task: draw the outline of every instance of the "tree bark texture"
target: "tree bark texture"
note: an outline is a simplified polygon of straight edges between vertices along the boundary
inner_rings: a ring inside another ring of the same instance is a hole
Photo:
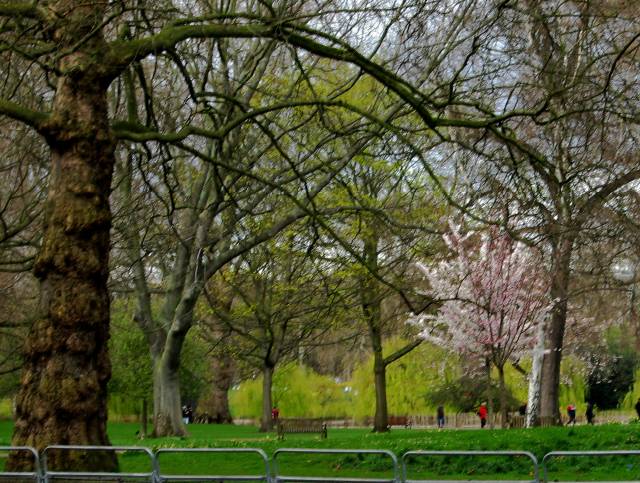
[[[17,401],[16,420],[12,444],[33,446],[39,450],[51,444],[109,445],[106,433],[107,411],[107,385],[111,372],[107,349],[109,334],[109,296],[107,288],[111,217],[109,198],[114,162],[114,140],[110,134],[106,95],[108,82],[101,78],[93,55],[104,43],[99,31],[83,41],[80,48],[62,57],[59,63],[61,75],[58,79],[51,117],[43,132],[51,151],[51,170],[48,199],[44,216],[43,241],[33,270],[40,283],[40,313],[29,334],[24,349],[24,367]],[[102,17],[101,7],[92,2],[59,1],[50,7],[64,20],[53,25],[53,34],[63,50],[83,37],[99,23]],[[113,471],[118,467],[114,453],[80,453],[60,452],[51,454],[47,464],[54,469],[83,469]],[[17,456],[9,460],[6,470],[18,470],[31,465]]]
[[[386,385],[386,367],[382,358],[382,352],[374,354],[374,373],[375,387],[376,403],[373,432],[385,432],[389,430],[388,423],[388,411]]]
[[[232,385],[235,372],[235,366],[233,358],[230,355],[225,354],[213,357],[211,361],[211,367],[213,378],[210,390],[206,398],[199,406],[199,412],[208,415],[209,421],[217,424],[228,423],[232,423],[233,421],[229,405],[228,393]]]
[[[556,423],[560,423],[559,398],[560,368],[565,327],[567,314],[569,281],[570,275],[570,264],[573,246],[573,240],[565,239],[556,245],[553,250],[552,281],[550,293],[553,304],[551,317],[546,336],[546,349],[543,360],[542,367],[540,418],[552,418]]]
[[[526,415],[526,427],[533,427],[539,425],[540,421],[541,384],[542,366],[544,356],[545,338],[545,333],[546,323],[542,323],[538,326],[536,335],[537,339],[536,344],[532,354],[532,366],[529,376],[528,397]]]
[[[501,424],[501,428],[503,429],[507,428],[508,423],[507,416],[508,413],[507,408],[507,392],[505,380],[504,367],[502,366],[497,367],[499,376],[500,406]]]
[[[386,392],[386,364],[383,356],[382,335],[381,305],[377,282],[370,273],[365,273],[362,277],[360,284],[361,290],[361,303],[363,316],[367,324],[371,346],[374,357],[374,383],[376,402],[373,432],[385,432],[389,430],[388,423],[388,412]],[[376,272],[378,265],[378,237],[374,230],[363,235],[363,258],[369,270]]]
[[[161,356],[155,359],[154,374],[154,428],[153,433],[154,437],[173,436],[187,437],[188,433],[182,418],[182,412],[179,371],[180,365],[180,355],[185,336],[170,331],[165,342],[165,348]]]
[[[272,406],[272,388],[274,368],[267,364],[263,367],[263,386],[262,409],[262,416],[260,428],[260,432],[265,432],[270,431],[273,427],[273,423],[271,414]]]

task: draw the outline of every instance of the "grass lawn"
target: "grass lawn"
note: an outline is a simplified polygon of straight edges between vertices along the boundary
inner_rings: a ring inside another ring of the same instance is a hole
[[[523,450],[531,452],[541,461],[543,456],[550,451],[585,450],[640,450],[640,424],[612,425],[502,430],[447,430],[395,429],[385,434],[375,434],[366,429],[329,429],[329,438],[323,441],[316,435],[287,435],[286,441],[278,441],[273,433],[259,433],[255,427],[226,425],[189,425],[189,438],[149,438],[142,441],[136,438],[137,424],[115,423],[109,425],[109,433],[112,444],[119,446],[144,446],[155,450],[161,448],[261,448],[271,459],[277,448],[365,449],[390,450],[399,457],[409,450]],[[409,478],[456,479],[532,479],[531,465],[526,458],[483,457],[479,458],[453,456],[421,457],[408,460]],[[282,453],[276,457],[280,473],[299,476],[318,475],[341,477],[354,476],[372,476],[380,478],[392,475],[390,459],[379,455],[342,454],[327,456]],[[620,457],[568,457],[555,459],[549,466],[549,480],[640,480],[640,456]],[[247,453],[214,454],[208,453],[191,454],[162,454],[159,459],[163,474],[223,474],[247,475],[263,472],[264,465],[258,455]],[[143,471],[147,465],[144,456],[130,452],[120,455],[122,471]],[[12,426],[10,422],[0,422],[0,445],[9,445]]]

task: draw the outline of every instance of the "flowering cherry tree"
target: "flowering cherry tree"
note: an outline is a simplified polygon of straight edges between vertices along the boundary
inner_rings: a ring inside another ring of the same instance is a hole
[[[504,366],[511,360],[515,361],[524,353],[530,351],[535,343],[536,327],[542,323],[549,305],[547,277],[543,276],[540,259],[533,250],[496,228],[491,229],[480,234],[473,232],[461,236],[458,228],[454,227],[444,238],[452,256],[430,267],[418,263],[418,268],[424,273],[431,287],[430,295],[442,302],[437,315],[423,315],[412,320],[423,327],[422,337],[459,352],[485,361],[489,384],[491,376],[491,366],[495,367],[499,375],[500,401],[502,425],[506,425],[506,390],[504,376]]]

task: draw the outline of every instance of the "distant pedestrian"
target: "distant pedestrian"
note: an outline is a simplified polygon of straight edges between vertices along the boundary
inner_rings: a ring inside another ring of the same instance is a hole
[[[525,416],[526,414],[527,405],[528,404],[524,403],[518,407],[518,412],[520,416]]]
[[[274,406],[272,409],[271,414],[273,423],[277,423],[279,419],[279,414],[280,412],[277,406]]]
[[[444,428],[445,424],[445,413],[444,408],[441,404],[437,409],[437,424],[439,429],[440,429]]]
[[[575,425],[576,419],[576,406],[573,404],[569,404],[567,407],[567,412],[568,420],[567,425],[571,425],[569,424]]]
[[[640,419],[640,398],[638,398],[638,400],[635,405],[635,409],[639,419]]]
[[[594,407],[592,402],[588,402],[586,411],[585,415],[588,424],[594,424],[595,415],[594,412]]]
[[[182,417],[184,424],[189,424],[189,409],[188,405],[183,405],[181,409],[182,415]]]
[[[488,412],[485,401],[480,406],[478,410],[477,414],[480,418],[481,428],[484,428],[486,425]]]

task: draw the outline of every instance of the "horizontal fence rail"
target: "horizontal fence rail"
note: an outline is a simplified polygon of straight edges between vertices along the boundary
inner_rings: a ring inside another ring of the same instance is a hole
[[[350,449],[315,449],[293,448],[281,448],[274,452],[272,465],[274,473],[272,483],[285,482],[331,482],[354,483],[395,483],[399,481],[399,473],[398,460],[395,454],[388,450]],[[279,469],[277,461],[279,455],[284,454],[347,455],[376,455],[388,457],[391,464],[389,469],[393,471],[393,478],[388,478],[345,477],[295,476],[287,476],[279,474]]]
[[[155,456],[156,460],[157,480],[158,483],[163,483],[187,481],[197,481],[201,482],[210,481],[261,481],[270,482],[270,467],[268,455],[261,449],[247,448],[163,448],[156,451]],[[161,462],[161,455],[174,454],[222,454],[225,453],[244,453],[256,455],[260,458],[264,467],[264,472],[257,475],[225,475],[221,474],[213,475],[185,475],[165,474],[162,469]]]
[[[0,472],[0,481],[10,481],[14,482],[31,481],[38,482],[42,480],[40,458],[38,453],[34,448],[26,446],[0,446],[0,453],[22,452],[27,453],[33,458],[33,471],[29,472]]]
[[[91,446],[69,445],[54,445],[48,447],[43,451],[41,460],[42,468],[41,472],[43,483],[53,483],[57,481],[68,481],[79,480],[85,482],[100,482],[102,481],[118,483],[123,482],[144,482],[155,483],[157,474],[156,461],[156,457],[150,449],[145,447],[131,446]],[[149,472],[101,472],[86,470],[88,471],[56,471],[48,468],[48,458],[52,452],[112,452],[117,454],[128,452],[136,454],[146,455],[149,461]]]
[[[630,456],[640,457],[640,450],[611,450],[609,451],[554,451],[546,454],[542,459],[543,475],[543,481],[544,483],[548,482],[548,465],[551,460],[558,458],[571,458],[575,457],[579,458],[588,457],[600,457],[613,456],[632,457]],[[636,478],[633,480],[615,480],[618,481],[624,481],[628,483],[639,480]],[[563,482],[564,483],[578,483],[576,482]],[[597,483],[607,483],[603,481]],[[592,480],[583,480],[587,482]]]
[[[531,463],[531,473],[534,478],[526,478],[515,480],[499,480],[502,483],[535,483],[539,481],[538,459],[532,453],[524,451],[457,451],[453,450],[449,451],[429,450],[416,450],[407,452],[402,455],[402,466],[401,481],[405,483],[422,483],[426,482],[435,483],[449,482],[452,480],[426,479],[409,479],[408,474],[407,463],[410,458],[422,457],[453,456],[480,458],[491,457],[505,457],[509,458],[522,457],[527,458]],[[485,480],[484,483],[492,482],[497,482],[498,480]]]
[[[546,454],[539,465],[535,455],[526,451],[457,451],[419,450],[405,452],[400,459],[392,451],[368,449],[325,449],[283,448],[275,450],[271,458],[260,448],[163,448],[153,452],[150,448],[135,446],[76,446],[56,445],[47,447],[40,455],[34,448],[26,446],[0,446],[0,454],[4,459],[14,452],[26,452],[33,460],[33,470],[21,472],[0,471],[0,481],[45,483],[82,481],[87,482],[148,482],[152,483],[226,481],[263,481],[267,483],[296,482],[385,483],[437,483],[462,481],[469,482],[468,478],[450,479],[411,479],[409,467],[410,460],[423,457],[456,457],[479,458],[499,457],[527,459],[530,464],[527,478],[506,480],[500,480],[501,483],[549,483],[549,467],[554,459],[597,457],[640,457],[640,450],[584,451],[554,451]],[[296,454],[337,456],[342,455],[379,456],[388,461],[388,477],[296,476],[282,474],[277,459]],[[161,468],[161,460],[177,454],[208,455],[225,453],[245,453],[256,456],[263,471],[245,475],[230,474],[182,475],[169,473]],[[121,456],[129,454],[142,456],[149,471],[142,472],[120,472],[116,473],[85,471],[56,471],[48,466],[52,453],[60,451],[95,452],[113,452]],[[640,481],[640,461],[633,479],[616,481]],[[483,480],[475,479],[472,483],[497,483],[498,480]]]

